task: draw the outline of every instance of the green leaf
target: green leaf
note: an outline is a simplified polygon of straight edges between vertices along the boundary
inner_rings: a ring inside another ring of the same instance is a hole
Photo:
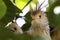
[[[7,9],[5,4],[4,4],[3,0],[0,0],[0,19],[5,15],[6,11],[6,9]]]
[[[13,1],[14,0],[11,0],[12,3],[20,9],[23,9],[25,5],[30,1],[28,0],[15,0],[15,4]]]
[[[1,27],[4,27],[8,22],[12,21],[16,15],[16,13],[20,13],[22,11],[12,4],[12,2],[9,0],[6,1],[6,0],[4,0],[2,1],[4,3],[7,9],[6,10],[4,9],[3,8],[5,8],[5,7],[2,8],[2,12],[1,13],[0,16],[2,16],[3,13],[3,17],[0,19],[0,25]],[[0,6],[0,7],[2,7]],[[5,10],[5,11],[4,11]]]
[[[33,39],[30,35],[24,34],[15,34],[11,31],[5,28],[1,29],[0,30],[0,40],[32,40]]]
[[[4,29],[0,29],[0,40],[5,40],[12,39],[14,35],[10,30],[3,28]]]

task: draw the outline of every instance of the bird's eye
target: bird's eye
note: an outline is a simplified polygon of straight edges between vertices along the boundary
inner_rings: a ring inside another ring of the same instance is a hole
[[[38,16],[41,18],[41,15]]]
[[[15,28],[14,26],[14,30],[17,30],[16,26]]]

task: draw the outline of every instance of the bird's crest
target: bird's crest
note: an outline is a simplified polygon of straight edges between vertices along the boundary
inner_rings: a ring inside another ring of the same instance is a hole
[[[45,0],[39,5],[41,6],[38,6],[38,1],[36,4],[36,8],[33,10],[31,10],[31,14],[34,15],[35,15],[39,12],[43,12],[41,11],[41,7],[45,1]]]

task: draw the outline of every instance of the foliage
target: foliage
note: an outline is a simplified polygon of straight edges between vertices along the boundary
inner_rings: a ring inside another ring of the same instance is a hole
[[[59,30],[60,28],[60,14],[54,14],[54,11],[53,11],[55,7],[60,6],[60,0],[58,0],[52,4],[48,5],[51,6],[47,9],[49,9],[47,15],[51,25],[54,27],[58,28]],[[52,5],[53,5],[53,6],[52,7]]]

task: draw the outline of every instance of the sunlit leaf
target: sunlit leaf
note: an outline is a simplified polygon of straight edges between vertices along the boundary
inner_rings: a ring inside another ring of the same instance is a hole
[[[28,0],[15,0],[15,4],[13,1],[14,0],[11,0],[13,4],[19,8],[19,9],[23,9],[25,5],[30,1]]]

